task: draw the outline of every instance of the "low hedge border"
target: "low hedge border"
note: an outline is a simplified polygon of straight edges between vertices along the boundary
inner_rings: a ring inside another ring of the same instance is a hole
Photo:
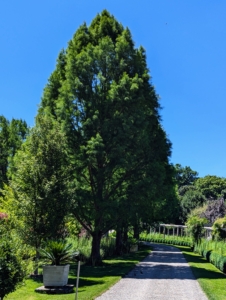
[[[186,241],[183,241],[175,239],[170,239],[166,238],[168,239],[160,238],[142,238],[142,241],[149,242],[158,243],[171,244],[177,246],[175,245],[182,246],[186,246],[190,247],[192,246],[190,242]]]
[[[221,272],[226,273],[226,256],[223,256],[216,252],[212,250],[201,250],[199,246],[195,246],[193,251],[199,254],[203,257],[209,262],[219,269]],[[142,238],[142,241],[147,242],[159,243],[170,244],[177,246],[185,246],[193,248],[192,247],[192,243],[187,241],[182,241],[174,239],[154,238]]]

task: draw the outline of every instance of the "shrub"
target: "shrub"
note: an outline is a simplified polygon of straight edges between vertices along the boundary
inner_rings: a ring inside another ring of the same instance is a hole
[[[10,243],[8,237],[2,237],[0,247],[0,296],[1,300],[3,300],[5,296],[14,291],[15,291],[18,286],[22,283],[25,276],[25,272],[22,266],[22,263],[18,256],[16,256],[14,247],[13,246],[11,242]]]
[[[215,240],[224,240],[226,237],[226,231],[222,230],[225,228],[226,228],[226,217],[222,218],[219,218],[215,221],[213,225],[213,229],[212,233],[214,241]]]
[[[186,224],[187,226],[187,230],[190,235],[191,235],[193,243],[193,245],[198,244],[200,243],[202,235],[203,235],[204,225],[207,221],[205,218],[201,218],[197,216],[193,216],[189,218]]]

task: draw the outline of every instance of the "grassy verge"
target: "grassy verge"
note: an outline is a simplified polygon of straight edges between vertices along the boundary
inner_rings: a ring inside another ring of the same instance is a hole
[[[178,248],[182,251],[193,272],[194,275],[197,279],[204,292],[205,292],[209,300],[221,300],[226,299],[226,276],[213,265],[209,263],[203,258],[200,255],[196,254],[190,250],[190,248],[182,246],[175,246]]]
[[[142,248],[137,252],[128,254],[122,257],[117,257],[111,258],[104,260],[102,266],[94,267],[83,265],[81,266],[79,286],[79,300],[89,300],[93,299],[102,293],[113,285],[132,269],[134,266],[136,264],[144,258],[150,253],[150,248],[142,246]],[[8,295],[7,300],[52,300],[59,300],[63,298],[65,300],[75,300],[75,293],[70,294],[58,295],[53,295],[39,294],[34,291],[36,288],[42,286],[42,278],[34,280],[35,279],[27,279],[24,286],[20,288],[13,293]],[[71,265],[70,271],[69,282],[67,283],[76,285],[76,281],[77,265]]]

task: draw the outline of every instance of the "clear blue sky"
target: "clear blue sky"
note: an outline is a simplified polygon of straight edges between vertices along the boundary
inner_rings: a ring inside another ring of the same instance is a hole
[[[76,30],[85,21],[88,25],[98,12],[107,9],[120,22],[131,30],[136,47],[142,46],[146,49],[148,64],[152,78],[152,82],[161,98],[162,112],[162,124],[173,146],[171,161],[185,166],[189,166],[198,172],[201,177],[209,174],[226,177],[226,29],[226,0],[142,0],[138,1],[106,0],[72,0],[41,0],[37,1],[23,0],[18,1],[9,0],[0,2],[0,113],[8,119],[15,118],[23,118],[30,126],[34,126],[34,120],[44,87],[48,78],[55,67],[55,61],[60,50],[67,47],[68,42]]]

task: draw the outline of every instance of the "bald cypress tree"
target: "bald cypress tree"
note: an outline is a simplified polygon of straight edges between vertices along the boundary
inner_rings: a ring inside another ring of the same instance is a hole
[[[105,10],[97,15],[89,27],[84,23],[75,33],[66,50],[60,53],[55,71],[53,72],[45,89],[37,117],[37,122],[40,115],[46,115],[58,121],[67,137],[67,146],[73,173],[68,190],[71,194],[73,214],[78,220],[89,232],[93,239],[91,259],[94,264],[100,262],[100,242],[102,235],[117,224],[126,216],[125,211],[132,210],[132,205],[136,205],[140,212],[145,208],[145,202],[150,210],[150,202],[158,199],[159,207],[161,200],[166,200],[166,194],[163,187],[168,177],[167,172],[170,167],[168,160],[171,146],[160,123],[159,106],[158,98],[150,80],[149,71],[146,64],[146,57],[144,48],[135,48],[129,29],[122,26],[114,17]],[[139,206],[139,198],[143,197],[142,205]],[[157,192],[160,188],[159,195],[157,198]],[[130,197],[132,191],[134,197]],[[149,199],[144,198],[149,195]]]

